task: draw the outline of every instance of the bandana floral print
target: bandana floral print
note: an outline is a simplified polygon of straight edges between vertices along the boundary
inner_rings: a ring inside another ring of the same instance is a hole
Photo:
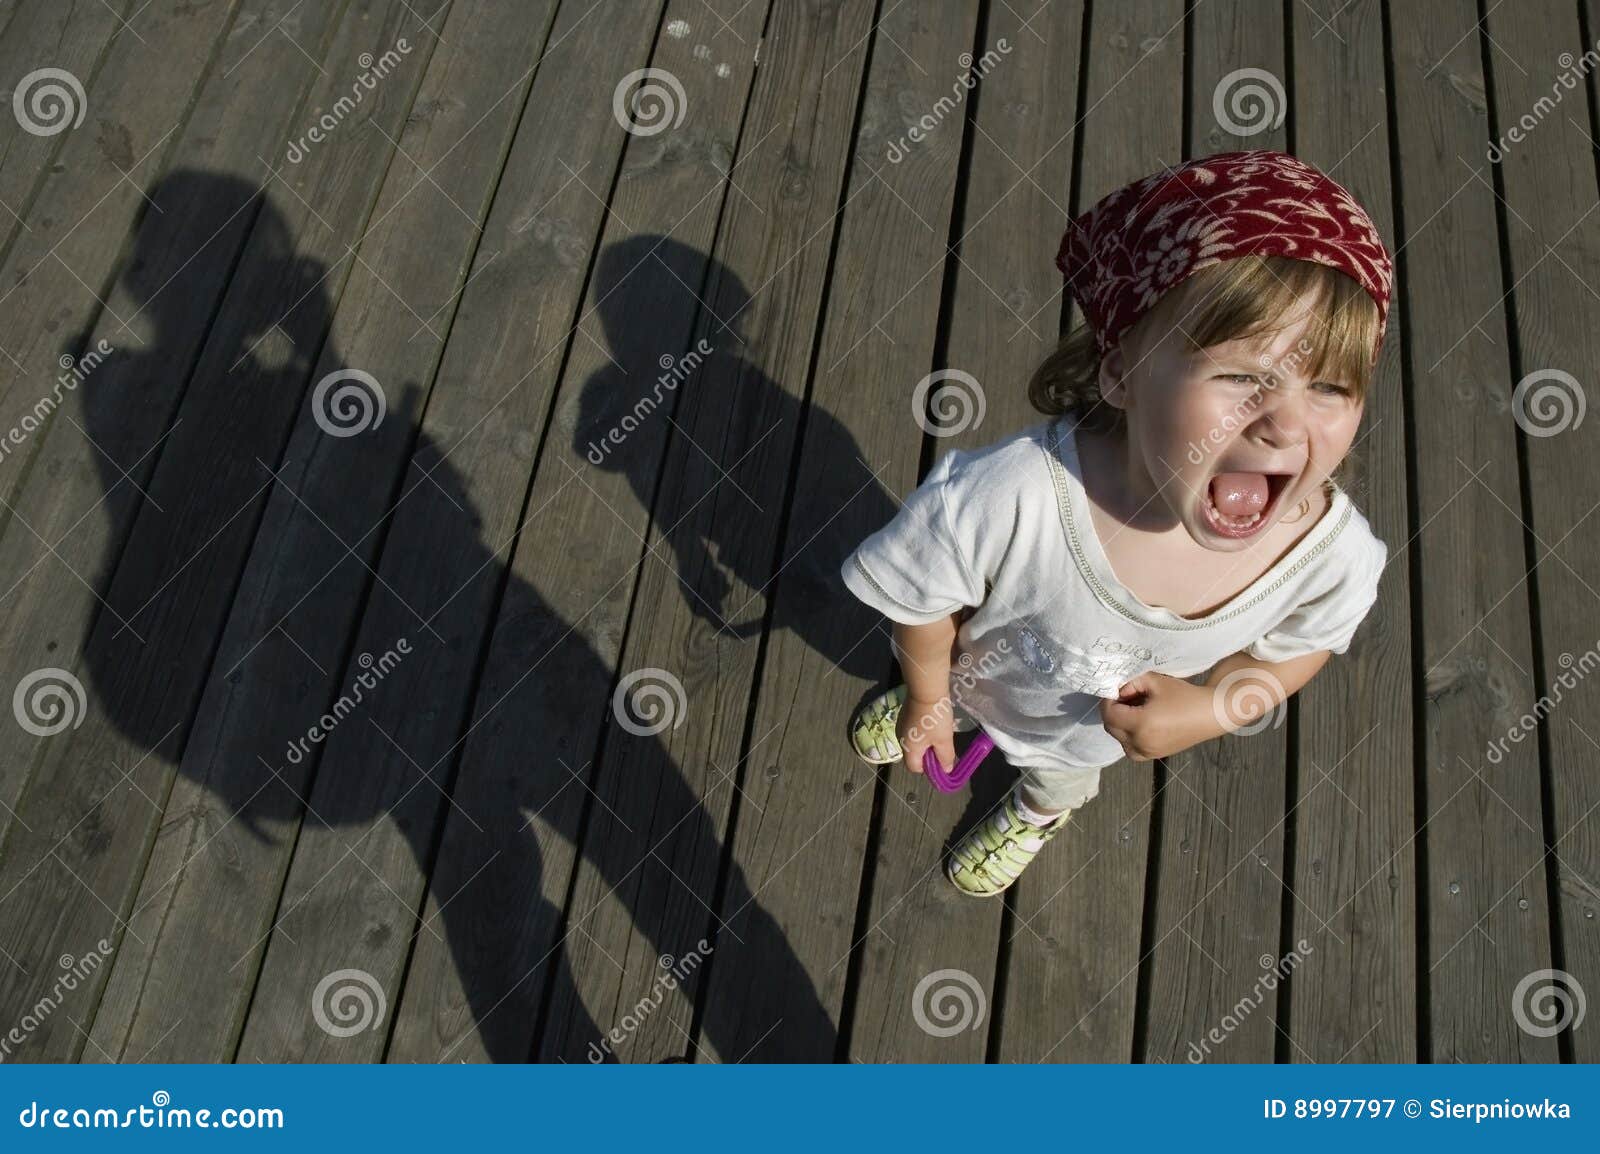
[[[1378,305],[1379,327],[1374,363],[1385,331],[1392,281],[1392,261],[1371,218],[1342,186],[1305,162],[1281,152],[1260,150],[1217,154],[1150,175],[1113,192],[1068,224],[1055,261],[1096,336],[1098,349],[1104,354],[1165,292],[1201,268],[1250,254],[1276,255],[1323,264],[1352,276]]]

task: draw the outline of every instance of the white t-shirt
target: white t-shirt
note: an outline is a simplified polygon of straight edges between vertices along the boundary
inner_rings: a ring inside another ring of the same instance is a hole
[[[1276,662],[1322,650],[1343,653],[1374,601],[1388,551],[1341,488],[1333,487],[1329,507],[1292,550],[1230,601],[1204,618],[1186,619],[1168,609],[1146,605],[1116,578],[1093,526],[1082,478],[1071,416],[1045,421],[980,450],[946,452],[890,523],[860,544],[842,565],[842,579],[852,593],[896,623],[930,623],[967,606],[976,609],[958,629],[958,661],[952,668],[952,696],[963,710],[980,722],[1012,765],[1072,769],[1109,766],[1124,753],[1100,723],[1099,704],[1136,675],[1152,670],[1180,678],[1193,677],[1241,649],[1259,660]]]

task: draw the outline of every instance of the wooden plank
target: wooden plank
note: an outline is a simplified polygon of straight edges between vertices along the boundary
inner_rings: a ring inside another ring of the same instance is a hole
[[[206,4],[192,11],[165,1],[150,5],[138,22],[144,42],[125,31],[114,39],[88,93],[92,108],[79,128],[62,132],[60,151],[42,180],[32,218],[0,266],[0,341],[10,355],[0,357],[0,633],[0,678],[13,687],[37,668],[71,666],[92,618],[73,608],[75,602],[103,590],[114,555],[101,551],[89,517],[72,540],[66,531],[89,511],[100,488],[100,451],[73,443],[77,430],[67,429],[71,465],[58,456],[36,463],[33,459],[60,421],[52,419],[63,399],[73,402],[76,379],[59,361],[84,352],[79,346],[102,317],[103,286],[120,264],[125,240],[140,218],[162,215],[148,205],[142,185],[151,184],[186,135],[181,129],[198,85],[235,54],[240,30],[233,4]],[[4,844],[24,783],[48,741],[18,726],[0,731],[0,845]],[[116,306],[117,327],[96,330],[116,351],[142,347],[148,333],[120,327],[133,311],[124,299]],[[149,464],[133,465],[153,439],[122,441],[120,427],[109,434],[108,453],[138,443],[136,451],[116,458],[146,476]],[[69,517],[53,522],[36,501],[42,493],[68,501]],[[113,508],[130,497],[126,487],[110,497]],[[18,492],[29,476],[35,477],[30,496]],[[40,599],[61,602],[41,610]]]
[[[119,34],[131,5],[124,0],[113,5],[96,0],[37,0],[10,6],[0,38],[0,103],[11,110],[15,93],[26,78],[42,68],[61,69],[71,74],[98,103],[102,93],[94,87],[95,70],[112,37]],[[44,182],[51,159],[67,139],[76,116],[80,104],[75,98],[56,107],[45,101],[33,132],[15,114],[0,117],[0,258],[5,254],[15,235],[25,229],[35,189]],[[41,91],[33,85],[52,83],[41,78],[28,87],[29,92]],[[86,119],[96,108],[85,108]]]
[[[113,39],[86,95],[89,108],[81,125],[68,130],[47,176],[35,195],[28,229],[17,234],[0,272],[0,331],[6,332],[9,357],[0,357],[0,436],[8,436],[41,399],[37,382],[53,380],[59,372],[60,333],[81,332],[98,314],[103,296],[131,224],[147,207],[142,188],[162,171],[200,87],[236,26],[237,0],[213,0],[195,5],[178,0],[154,0],[139,19],[139,38],[125,31]],[[0,497],[9,500],[36,446],[36,438],[26,436],[0,460]]]
[[[1508,56],[1492,64],[1492,124],[1503,137],[1519,124],[1524,138],[1506,148],[1499,167],[1504,197],[1503,232],[1513,328],[1514,381],[1548,369],[1572,374],[1567,380],[1534,382],[1575,403],[1573,377],[1594,402],[1593,369],[1600,326],[1595,297],[1600,288],[1600,206],[1596,191],[1593,144],[1598,131],[1569,83],[1586,74],[1590,100],[1596,95],[1593,71],[1574,58],[1593,50],[1600,9],[1587,3],[1587,40],[1570,5],[1544,3],[1490,15],[1485,28]],[[1519,435],[1526,494],[1520,514],[1531,534],[1529,596],[1536,609],[1533,675],[1543,699],[1566,698],[1543,718],[1543,752],[1548,784],[1545,838],[1554,866],[1553,920],[1559,932],[1553,962],[1592,998],[1600,984],[1600,796],[1600,730],[1595,726],[1593,672],[1600,531],[1592,514],[1600,502],[1600,479],[1594,469],[1600,425],[1592,415],[1581,424],[1564,422],[1556,435]],[[1568,1029],[1563,1038],[1566,1058],[1586,1062],[1600,1060],[1594,1030]],[[1512,907],[1542,881],[1536,870],[1503,893],[1487,895]],[[1553,426],[1543,406],[1531,409],[1527,425],[1546,434]],[[1512,703],[1509,713],[1537,715],[1536,700]],[[1551,984],[1535,978],[1532,989]]]
[[[278,36],[246,56],[255,39],[239,34],[240,25],[279,15],[287,3],[248,3],[176,144],[172,167],[148,192],[155,205],[141,216],[123,274],[88,331],[54,333],[57,351],[94,350],[80,365],[87,383],[64,393],[63,416],[35,433],[37,459],[9,501],[13,512],[0,539],[0,684],[14,685],[39,667],[72,665],[91,628],[162,448],[162,441],[255,217],[263,172],[257,156],[276,149],[299,102],[291,83],[307,86],[317,70],[287,38]],[[39,738],[17,726],[0,733],[0,831],[8,824],[26,773],[42,747]],[[295,35],[317,52],[333,25],[321,19],[296,25]],[[107,484],[102,475],[113,461],[128,474]],[[113,352],[101,360],[101,342]]]
[[[1287,941],[1306,940],[1312,953],[1295,966],[1288,984],[1289,1052],[1294,1061],[1413,1062],[1417,1057],[1412,661],[1409,589],[1406,428],[1399,353],[1406,336],[1403,309],[1390,309],[1385,349],[1371,385],[1362,427],[1352,453],[1361,482],[1351,493],[1391,552],[1376,604],[1347,652],[1329,663],[1300,694],[1296,793],[1290,821],[1294,869]],[[1391,252],[1395,251],[1381,7],[1367,0],[1344,6],[1324,1],[1303,7],[1293,19],[1294,107],[1307,110],[1340,109],[1340,115],[1310,114],[1296,121],[1295,153],[1334,177],[1369,212]]]
[[[349,687],[338,683],[383,534],[377,530],[405,472],[418,422],[529,84],[530,66],[549,32],[551,12],[459,3],[435,24],[439,37],[387,179],[315,375],[359,365],[387,390],[392,407],[386,419],[360,436],[333,443],[318,425],[316,405],[302,409],[229,617],[130,923],[140,939],[125,938],[93,1028],[94,1054],[124,1060],[226,1061],[233,1056],[258,967],[258,948],[271,928],[316,759],[285,762],[286,743],[305,732],[312,714]],[[329,62],[334,76],[358,73],[357,60]],[[262,759],[282,776],[272,780]]]
[[[998,1056],[1005,1061],[1128,1061],[1134,1053],[1134,1015],[1155,767],[1125,760],[1103,770],[1101,790],[1013,888],[1013,919]],[[1083,133],[1076,213],[1116,188],[1173,162],[1182,148],[1182,64],[1184,4],[1172,0],[1147,0],[1110,9],[1096,5],[1091,13],[1085,99],[1074,130]]]
[[[329,973],[361,969],[394,1001],[413,934],[440,935],[441,927],[418,920],[459,743],[525,504],[539,442],[604,212],[596,191],[609,188],[625,141],[611,110],[618,79],[647,61],[659,7],[646,15],[615,0],[597,8],[563,5],[536,72],[423,422],[417,448],[378,563],[378,579],[360,622],[354,652],[379,656],[404,639],[413,647],[353,720],[337,727],[326,742],[308,807],[319,822],[302,827],[241,1040],[238,1060],[377,1060],[390,1027],[334,1038],[307,1011]],[[358,658],[339,680],[348,687],[362,668]],[[489,815],[465,814],[482,829]]]
[[[437,861],[431,874],[423,919],[443,934],[416,933],[386,1060],[438,1062],[528,1058],[551,972],[593,774],[592,760],[611,707],[611,692],[637,575],[643,545],[677,399],[693,387],[700,355],[692,346],[718,225],[727,200],[750,194],[741,131],[767,6],[754,3],[732,12],[727,29],[709,21],[700,0],[672,0],[649,62],[674,76],[683,89],[685,118],[668,132],[629,136],[587,295],[589,301],[570,347],[527,505],[529,525],[518,538],[466,737]],[[684,789],[675,768],[661,775],[662,792]],[[624,437],[620,447],[605,439],[613,427]]]
[[[1427,1059],[1436,1062],[1556,1061],[1557,1043],[1518,1028],[1511,993],[1526,973],[1552,965],[1538,750],[1531,742],[1490,750],[1536,699],[1522,529],[1515,423],[1509,413],[1510,348],[1507,344],[1492,170],[1483,150],[1490,134],[1476,7],[1464,2],[1421,10],[1391,10],[1397,139],[1400,158],[1409,378],[1416,411],[1428,417],[1415,425],[1417,581],[1422,588],[1420,638],[1426,724],[1422,732],[1424,888]]]
[[[603,743],[593,809],[569,911],[567,932],[539,1057],[583,1060],[603,1030],[628,1028],[633,1006],[653,993],[661,955],[717,967],[698,946],[714,932],[715,885],[731,798],[738,786],[751,692],[790,468],[802,415],[802,399],[811,359],[870,31],[870,6],[775,6],[764,40],[747,132],[758,144],[741,174],[716,254],[702,339],[723,354],[710,359],[679,404],[649,545],[661,560],[644,568],[620,662],[619,693],[663,683],[677,696],[672,729],[633,714],[630,733],[613,721]],[[682,987],[661,993],[661,1003],[627,1038],[622,1056],[633,1062],[681,1056],[691,1049],[691,996]],[[792,1025],[831,1044],[832,1022],[797,962],[794,951],[775,950],[786,969],[766,976],[776,987],[792,982]],[[850,902],[845,898],[824,916],[848,925]],[[770,754],[757,744],[750,764],[765,774]],[[685,983],[699,995],[707,980],[697,971]]]
[[[949,336],[943,362],[971,373],[983,389],[987,413],[981,423],[935,440],[936,450],[979,447],[1043,419],[1030,405],[1022,384],[1057,342],[1062,279],[1054,264],[1049,231],[1067,219],[1073,143],[1061,133],[1074,119],[1082,35],[1082,4],[1075,3],[991,6],[976,57],[995,49],[998,63],[974,68],[985,73],[977,92],[957,244],[960,257],[948,306]],[[865,927],[853,944],[861,951],[848,1053],[861,1061],[983,1061],[991,1022],[1003,1010],[994,995],[1004,909],[1002,903],[969,899],[952,888],[942,868],[946,845],[986,816],[1012,785],[1015,773],[996,756],[966,796],[941,794],[897,768],[887,771]],[[915,467],[902,406],[878,405],[891,455],[871,458],[884,485],[895,485]],[[951,981],[979,991],[986,1009],[972,1013],[972,1028],[949,1034],[956,1022],[942,1022],[927,1015],[936,990]],[[911,1007],[919,1004],[939,1033],[923,1029]],[[846,410],[852,429],[870,425],[859,412]],[[880,653],[885,642],[874,636],[862,646]],[[1012,948],[1031,948],[1032,938],[1025,932]],[[1019,255],[1017,238],[1032,238]],[[930,980],[938,969],[957,972]]]
[[[1263,957],[1277,964],[1284,877],[1285,801],[1288,769],[1286,732],[1275,726],[1249,737],[1211,741],[1166,761],[1154,810],[1154,826],[1159,832],[1151,939],[1143,945],[1147,980],[1139,1056],[1146,1061],[1271,1062],[1276,1046],[1277,990],[1261,984]],[[1286,75],[1281,11],[1242,1],[1197,6],[1191,24],[1190,157],[1243,149],[1283,149],[1287,141],[1287,93],[1252,100],[1243,94],[1271,87],[1242,69],[1265,70],[1280,81]],[[1221,1029],[1225,1018],[1238,1021],[1221,1044],[1212,1044],[1210,1030]],[[1247,1014],[1234,1014],[1242,1001],[1253,1005]],[[1226,115],[1220,121],[1214,108],[1220,98]]]
[[[25,968],[0,974],[0,1006],[32,1005],[52,979],[56,957],[120,942],[237,579],[331,311],[351,265],[345,244],[361,234],[430,50],[425,37],[361,105],[370,124],[350,123],[357,131],[335,132],[298,166],[292,200],[279,217],[259,219],[194,374],[177,427],[168,440],[83,656],[84,680],[95,702],[78,726],[50,742],[22,804],[0,870],[0,936]],[[405,5],[357,0],[330,57],[346,61],[353,42],[382,51],[420,26]],[[20,1051],[34,1057],[71,1057],[81,1049],[84,1037],[66,1016],[51,1016]],[[319,78],[318,93],[348,91],[352,73]],[[80,998],[91,1005],[103,987],[104,966]]]
[[[841,563],[862,539],[894,518],[899,494],[915,487],[923,428],[912,408],[915,387],[934,367],[938,312],[966,124],[965,101],[952,100],[978,49],[978,12],[946,8],[940,20],[922,23],[900,10],[884,11],[873,52],[792,503],[773,592],[775,631],[761,669],[752,730],[762,750],[750,767],[773,761],[779,772],[746,773],[734,836],[734,874],[720,901],[717,947],[702,1031],[720,1060],[813,1060],[832,1057],[836,1039],[795,1014],[796,990],[815,985],[831,1018],[843,1016],[863,878],[891,859],[888,845],[870,853],[872,817],[881,808],[900,849],[921,851],[887,879],[887,899],[867,931],[869,943],[898,936],[882,924],[890,909],[927,876],[938,875],[940,844],[961,803],[952,797],[930,824],[926,783],[893,770],[874,773],[857,762],[840,736],[852,709],[884,685],[889,630],[878,614],[859,603],[840,582]],[[889,960],[879,978],[906,991],[881,1010],[911,1025],[910,990],[920,980]],[[979,960],[972,967],[993,969],[995,917],[967,924]],[[867,781],[874,782],[874,805],[862,801]]]

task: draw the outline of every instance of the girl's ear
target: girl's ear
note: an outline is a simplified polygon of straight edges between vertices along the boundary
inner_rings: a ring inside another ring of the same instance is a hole
[[[1127,405],[1127,390],[1124,379],[1126,366],[1122,345],[1118,344],[1101,357],[1097,375],[1097,385],[1101,399],[1110,406],[1117,409],[1125,409]]]

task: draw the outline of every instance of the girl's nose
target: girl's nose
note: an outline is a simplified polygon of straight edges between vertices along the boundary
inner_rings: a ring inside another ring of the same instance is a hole
[[[1306,411],[1305,388],[1296,384],[1283,384],[1264,391],[1249,431],[1253,439],[1276,450],[1294,447],[1304,442],[1308,436]]]

